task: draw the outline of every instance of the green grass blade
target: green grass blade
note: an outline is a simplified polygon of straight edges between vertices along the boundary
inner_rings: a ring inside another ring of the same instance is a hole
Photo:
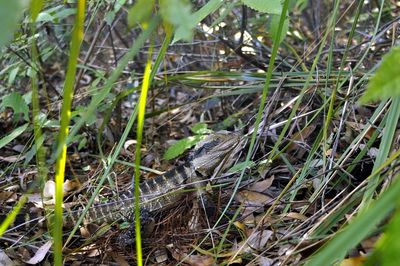
[[[135,42],[126,54],[123,56],[115,70],[112,73],[105,83],[105,85],[93,96],[91,101],[84,114],[83,115],[72,128],[68,138],[68,143],[72,140],[73,136],[75,136],[79,130],[84,124],[94,113],[97,109],[100,104],[109,94],[115,83],[131,60],[140,50],[144,45],[146,41],[157,26],[160,20],[161,19],[157,16],[150,21],[149,25],[146,30],[141,33],[136,39]]]
[[[62,151],[57,155],[55,179],[56,184],[55,201],[55,212],[53,233],[54,249],[54,265],[62,265],[62,231],[63,211],[62,207],[63,199],[63,187],[65,170],[66,158],[68,129],[71,115],[71,108],[73,97],[73,93],[77,64],[81,45],[83,38],[83,33],[86,3],[85,0],[79,0],[77,3],[77,10],[75,23],[72,35],[71,45],[68,66],[64,88],[64,92],[63,103],[61,113],[60,129],[58,137],[58,150]]]
[[[23,195],[17,203],[16,205],[10,213],[9,213],[1,224],[0,227],[0,237],[2,236],[7,229],[14,221],[16,217],[26,202],[27,200],[27,196],[25,195]]]
[[[29,124],[25,124],[13,130],[11,133],[0,139],[0,149],[2,148],[16,138],[24,132],[27,128]]]
[[[64,245],[66,245],[72,238],[74,234],[78,229],[90,207],[91,207],[95,199],[99,193],[101,189],[103,184],[112,170],[112,167],[117,158],[120,154],[120,152],[136,119],[138,111],[137,105],[131,115],[126,126],[122,135],[112,155],[110,155],[107,161],[108,163],[106,168],[103,174],[99,179],[97,186],[84,209],[82,210],[82,214],[77,221],[75,226],[70,233]],[[107,81],[106,84],[109,84],[111,86],[119,76],[128,63],[132,59],[131,57],[138,52],[140,48],[145,44],[146,38],[150,36],[155,30],[160,20],[160,17],[156,17],[151,20],[147,29],[137,38],[135,43],[125,56],[120,60],[120,64]],[[95,96],[90,104],[92,105],[94,101],[99,100]],[[102,91],[99,97],[103,97],[103,91]],[[106,90],[109,86],[105,85],[104,90]],[[92,111],[96,109],[95,104]],[[108,91],[104,96],[106,98]],[[76,129],[80,128],[81,124]]]
[[[244,164],[247,165],[249,164],[257,135],[259,127],[262,117],[266,100],[269,90],[275,62],[280,44],[280,38],[283,27],[285,21],[289,6],[289,1],[285,0],[283,5],[282,12],[280,16],[279,26],[278,27],[276,37],[273,43],[273,47],[269,64],[268,70],[266,76],[265,83],[263,88],[262,95],[255,123],[253,132],[251,138],[249,147]],[[236,182],[235,186],[233,190],[232,195],[223,211],[221,215],[213,227],[214,230],[219,223],[220,223],[223,217],[223,214],[227,212],[234,199],[234,198],[238,191],[239,187],[244,175],[246,168],[243,168],[239,177]],[[232,262],[240,252],[239,249],[232,258]],[[241,246],[244,247],[245,245]]]
[[[313,257],[312,256],[311,260],[306,264],[310,266],[331,265],[344,257],[347,251],[358,244],[363,239],[375,228],[377,224],[381,221],[395,208],[400,190],[400,180],[398,174],[394,179],[396,180],[388,190],[377,200],[371,204],[370,208],[352,220],[348,226],[343,231],[339,233],[327,244],[323,250]]]
[[[148,91],[150,83],[151,62],[152,50],[152,45],[150,45],[148,58],[144,74],[139,102],[137,132],[137,141],[135,153],[135,185],[134,189],[135,199],[135,224],[136,240],[137,262],[139,266],[143,265],[142,252],[141,238],[140,221],[140,196],[139,192],[140,172],[140,159],[143,129],[144,123],[145,113],[147,98]]]
[[[31,47],[32,59],[32,64],[36,66],[32,68],[31,80],[32,92],[32,110],[34,130],[34,138],[35,142],[37,163],[39,171],[39,179],[41,178],[45,179],[44,162],[45,158],[44,157],[43,149],[40,148],[40,140],[42,136],[42,133],[38,118],[39,116],[39,101],[38,84],[37,77],[38,53],[35,40],[33,38]],[[23,195],[14,208],[6,218],[0,226],[0,237],[4,234],[5,230],[12,224],[16,217],[16,216],[25,204],[27,199],[27,195]],[[35,27],[34,21],[43,4],[41,0],[34,0],[31,5],[31,16],[32,20],[31,25],[31,33],[33,37],[35,34]],[[26,124],[16,129],[4,139],[0,140],[0,143],[6,144],[24,132],[27,128],[29,124]],[[30,192],[26,193],[29,194]]]
[[[386,159],[390,153],[393,141],[395,137],[396,127],[398,123],[400,115],[400,97],[395,97],[392,101],[389,112],[388,111],[387,117],[386,124],[384,128],[383,134],[378,153],[374,164],[373,171],[379,168]],[[362,203],[363,208],[367,208],[371,201],[378,185],[379,181],[379,175],[378,175],[369,180],[369,184],[368,189],[364,195]]]

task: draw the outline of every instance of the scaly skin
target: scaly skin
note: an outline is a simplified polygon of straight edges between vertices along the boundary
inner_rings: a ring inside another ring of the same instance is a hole
[[[197,144],[190,155],[189,159],[185,164],[170,170],[164,174],[140,183],[139,188],[141,197],[140,202],[141,210],[149,213],[166,208],[176,202],[180,197],[182,190],[194,182],[199,186],[200,182],[195,182],[208,178],[212,178],[230,167],[233,163],[237,154],[241,149],[241,139],[239,135],[229,132],[219,132],[208,136]],[[96,205],[89,209],[84,219],[84,223],[97,223],[95,224],[109,223],[130,218],[133,212],[134,200],[134,196],[132,191],[128,191],[120,194],[120,199]],[[73,211],[66,211],[63,221],[64,227],[71,227],[75,225],[78,219],[82,214],[83,208]],[[24,214],[24,218],[37,220],[41,217],[34,217]],[[24,223],[29,225],[29,222]]]

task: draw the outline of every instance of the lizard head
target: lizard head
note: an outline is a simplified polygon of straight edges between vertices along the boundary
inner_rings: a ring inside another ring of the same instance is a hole
[[[238,153],[242,148],[242,142],[240,136],[231,132],[225,131],[221,131],[214,134],[208,136],[199,142],[195,147],[191,156],[192,159],[191,162],[195,170],[204,176],[214,176],[221,172],[230,168],[235,160]]]

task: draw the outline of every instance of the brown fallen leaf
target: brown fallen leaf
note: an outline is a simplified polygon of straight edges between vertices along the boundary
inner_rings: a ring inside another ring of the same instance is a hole
[[[257,182],[253,184],[249,187],[249,190],[259,192],[264,192],[269,188],[270,188],[274,180],[274,176],[272,176],[268,178],[259,182]]]
[[[272,235],[274,233],[270,230],[258,230],[252,232],[248,239],[247,244],[251,249],[259,250],[265,247],[265,246]]]
[[[6,157],[0,156],[0,161],[4,161],[10,163],[18,162],[25,159],[25,158],[24,154],[23,156],[19,155],[15,155],[13,156],[8,156]]]
[[[16,193],[11,191],[4,191],[0,192],[0,203],[3,204],[6,202],[13,202],[17,201],[18,198]]]
[[[170,249],[170,251],[173,257],[178,261],[180,261],[193,266],[208,266],[215,265],[215,261],[212,255],[186,255],[188,254],[177,249]]]
[[[63,196],[69,195],[70,193],[79,189],[81,185],[78,181],[72,180],[68,180],[68,179],[64,182],[63,187]],[[50,198],[55,199],[55,188],[56,186],[54,181],[50,180],[46,182],[44,187],[43,196],[46,198]]]
[[[111,252],[106,253],[111,255],[111,256],[118,265],[123,266],[128,266],[130,265],[128,261],[122,256],[116,252],[111,251]]]
[[[273,198],[264,194],[258,192],[247,190],[243,190],[245,191],[241,191],[235,196],[237,201],[244,204],[244,206],[249,207],[263,207],[268,205],[272,203],[274,200]]]
[[[2,266],[13,266],[15,265],[13,261],[8,257],[4,251],[0,250],[0,262]]]
[[[47,254],[50,249],[52,245],[52,241],[48,241],[38,249],[33,257],[27,261],[24,261],[28,264],[35,265],[43,261],[43,260]]]
[[[298,144],[300,143],[304,143],[307,138],[314,132],[316,128],[316,124],[313,124],[296,133],[292,136],[292,142],[289,146],[286,152],[290,152],[298,149],[302,150],[302,145]]]

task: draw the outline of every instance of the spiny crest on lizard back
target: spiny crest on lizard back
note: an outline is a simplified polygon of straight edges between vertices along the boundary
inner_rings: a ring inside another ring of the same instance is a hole
[[[225,131],[220,131],[216,133],[208,136],[204,139],[199,142],[195,147],[191,155],[191,163],[195,170],[205,176],[215,175],[219,172],[223,171],[230,167],[236,157],[238,153],[242,148],[242,142],[240,136],[231,132]]]

